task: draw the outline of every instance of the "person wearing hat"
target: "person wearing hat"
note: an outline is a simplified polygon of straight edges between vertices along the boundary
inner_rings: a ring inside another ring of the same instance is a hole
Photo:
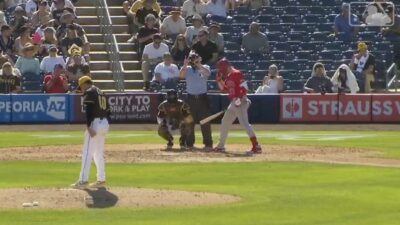
[[[17,6],[14,12],[14,17],[10,22],[9,24],[12,29],[12,31],[14,38],[15,38],[21,35],[22,31],[21,30],[23,26],[24,28],[25,24],[27,24],[29,20],[25,15],[25,11],[21,6]]]
[[[150,14],[146,16],[145,21],[145,25],[140,28],[138,33],[136,37],[132,36],[133,37],[127,41],[130,42],[134,42],[136,41],[136,39],[139,44],[138,52],[139,56],[141,56],[143,52],[144,46],[152,42],[153,35],[157,33],[159,33],[159,29],[155,26],[157,21],[154,15]]]
[[[48,23],[52,18],[52,16],[48,8],[48,5],[46,0],[40,0],[38,10],[34,12],[31,18],[31,22],[32,26],[34,29],[38,28],[38,27]]]
[[[51,12],[57,9],[64,8],[68,8],[74,11],[72,12],[75,12],[75,7],[73,3],[69,0],[54,0],[50,7],[50,10]]]
[[[217,46],[219,55],[223,55],[224,51],[224,39],[222,34],[220,32],[219,34],[220,28],[220,27],[218,23],[212,23],[209,27],[208,32],[209,30],[209,40],[214,42]]]
[[[159,63],[163,61],[163,57],[165,53],[169,52],[169,46],[162,42],[163,40],[161,34],[154,34],[153,37],[153,42],[145,46],[142,57],[142,68],[141,66],[143,77],[144,85],[143,89],[147,91],[149,90],[150,86],[150,79],[151,79],[150,75],[151,75],[150,71],[155,68],[155,66]]]
[[[187,143],[188,147],[193,148],[195,141],[194,131],[195,129],[195,124],[200,122],[203,119],[211,115],[210,104],[208,96],[207,82],[211,74],[211,71],[209,65],[205,65],[201,63],[202,59],[198,54],[192,51],[189,55],[189,57],[185,59],[184,64],[180,71],[180,79],[185,79],[186,81],[187,102],[191,110],[194,121],[192,125],[190,134],[187,138]],[[201,130],[203,138],[204,150],[208,151],[212,150],[213,144],[212,136],[212,132],[210,123],[205,123],[207,124],[201,125]]]
[[[106,184],[105,163],[104,158],[105,142],[106,136],[109,130],[109,124],[111,111],[106,96],[99,88],[94,85],[90,76],[82,76],[78,82],[79,88],[83,93],[83,104],[85,108],[86,118],[86,124],[85,139],[82,154],[82,165],[78,181],[70,185],[73,188],[79,189],[90,188],[104,188]],[[92,163],[93,158],[97,171],[97,181],[93,183],[89,184],[90,167]]]
[[[8,56],[13,56],[15,55],[14,48],[14,40],[12,37],[12,32],[11,28],[7,25],[3,25],[0,30],[1,31],[0,38],[0,50],[4,53],[10,55]]]
[[[44,34],[42,38],[41,37],[41,42],[38,54],[39,55],[45,57],[43,56],[48,56],[49,52],[49,46],[54,45],[58,45],[58,41],[55,34],[56,32],[54,28],[52,27],[46,27],[44,31]]]
[[[138,10],[135,15],[134,19],[134,23],[139,27],[144,26],[145,22],[145,19],[147,15],[152,14],[156,19],[156,26],[159,27],[159,15],[154,9],[153,11],[152,5],[154,1],[155,0],[145,0],[144,5],[144,7]]]
[[[74,45],[73,44],[69,50],[68,49],[68,54],[71,56],[66,59],[66,72],[68,79],[70,82],[74,82],[78,81],[78,79],[86,74],[90,73],[90,68],[84,57],[82,55],[82,50],[83,49],[78,46]]]
[[[51,45],[48,47],[49,53],[50,54],[42,59],[40,66],[41,71],[45,73],[46,74],[51,73],[54,71],[55,65],[60,65],[64,68],[65,68],[65,64],[64,57],[57,54],[58,50],[57,46],[55,45]]]
[[[21,91],[21,81],[20,77],[17,76],[14,69],[11,64],[12,63],[7,62],[2,65],[2,70],[0,76],[0,94],[20,93]]]
[[[364,42],[359,42],[357,46],[358,51],[353,57],[350,64],[350,68],[355,72],[356,77],[359,82],[360,92],[363,93],[369,93],[372,91],[371,86],[371,82],[375,82],[375,59],[374,55],[370,53],[368,49],[368,45]]]
[[[360,23],[358,17],[350,12],[350,4],[348,3],[343,3],[341,13],[336,16],[334,22],[334,29],[335,35],[339,37],[342,41],[350,41],[358,36],[358,32],[359,30],[358,26],[354,26],[354,25],[358,25]]]
[[[171,11],[169,16],[166,17],[163,21],[160,29],[162,34],[166,37],[171,40],[175,40],[178,34],[184,34],[186,30],[186,23],[185,19],[181,16],[181,12],[178,10],[175,10]]]
[[[43,84],[45,93],[53,94],[60,93],[58,94],[66,93],[68,90],[68,81],[66,77],[63,65],[59,64],[55,64],[53,68],[51,73],[45,76],[44,79]]]
[[[197,15],[196,15],[192,17],[192,26],[187,27],[185,34],[185,37],[189,46],[191,46],[199,40],[197,36],[201,29],[202,30],[206,30],[209,29],[205,26],[203,26],[204,22],[201,16]]]
[[[15,67],[19,69],[22,75],[22,76],[26,76],[28,73],[38,77],[39,79],[40,73],[40,66],[39,61],[38,59],[34,57],[36,51],[35,50],[35,46],[32,44],[28,42],[28,44],[27,42],[22,50],[22,55],[18,58],[16,62]]]
[[[206,15],[207,11],[206,4],[201,0],[185,0],[182,6],[182,15],[185,19],[190,18],[196,15],[202,17]]]

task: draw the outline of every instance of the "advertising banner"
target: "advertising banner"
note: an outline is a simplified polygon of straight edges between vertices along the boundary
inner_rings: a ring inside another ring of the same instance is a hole
[[[345,122],[371,122],[371,95],[367,94],[348,94],[344,95],[339,95],[339,103],[336,107],[339,115],[338,121]]]
[[[0,123],[10,123],[11,121],[11,96],[9,95],[0,95]]]
[[[400,95],[383,95],[375,94],[377,95],[372,95],[372,121],[375,122],[397,122],[397,124],[400,120]]]
[[[63,122],[68,122],[69,117],[68,102],[69,100],[68,95],[62,94],[58,94],[52,95],[48,94],[44,95],[40,94],[35,95],[20,94],[16,95],[11,95],[11,112],[12,110],[11,122],[22,123],[37,123],[42,122],[46,123]]]

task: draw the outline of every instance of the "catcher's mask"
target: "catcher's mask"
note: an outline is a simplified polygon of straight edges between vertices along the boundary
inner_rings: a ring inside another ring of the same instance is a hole
[[[174,103],[178,101],[178,94],[176,90],[172,89],[168,91],[167,92],[167,102],[172,103]]]

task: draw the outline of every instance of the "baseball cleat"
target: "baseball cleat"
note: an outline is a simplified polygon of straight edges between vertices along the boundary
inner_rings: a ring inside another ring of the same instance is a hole
[[[249,151],[246,153],[249,155],[257,154],[261,154],[262,153],[262,149],[261,146],[257,145],[258,146],[253,146],[253,148]]]
[[[90,184],[86,181],[85,182],[81,181],[78,181],[75,183],[70,185],[71,188],[78,189],[83,189],[88,188],[86,187]]]
[[[89,184],[89,188],[101,188],[105,187],[106,183],[105,181],[99,181]]]
[[[205,146],[205,148],[204,146],[202,150],[206,152],[210,152],[213,151],[213,147],[211,146]]]
[[[213,150],[213,152],[220,153],[225,153],[226,151],[226,149],[222,147],[215,147]]]

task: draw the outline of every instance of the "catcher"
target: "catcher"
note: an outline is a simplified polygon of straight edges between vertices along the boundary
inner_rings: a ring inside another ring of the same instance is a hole
[[[188,147],[186,142],[189,135],[191,131],[190,127],[192,126],[193,122],[193,118],[190,112],[189,106],[184,102],[178,98],[178,94],[176,90],[168,90],[166,100],[161,103],[158,108],[159,112],[158,111],[157,119],[159,124],[158,133],[162,138],[168,141],[166,150],[172,150],[173,144],[173,137],[172,133],[177,130],[180,129],[181,136],[179,141],[181,150],[190,150],[190,147]]]

